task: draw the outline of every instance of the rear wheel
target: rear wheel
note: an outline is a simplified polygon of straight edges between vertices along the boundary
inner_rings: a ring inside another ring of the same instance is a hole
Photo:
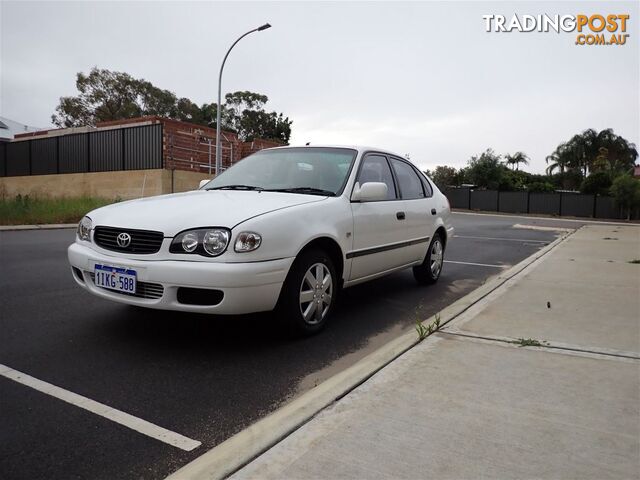
[[[440,276],[442,270],[444,259],[444,244],[440,233],[436,233],[431,242],[424,262],[420,265],[413,268],[414,277],[419,284],[432,284],[437,282]]]
[[[284,283],[277,309],[277,313],[284,322],[289,330],[296,334],[309,335],[319,332],[325,325],[333,309],[336,299],[337,285],[336,270],[330,257],[323,250],[311,250],[303,253],[295,261]]]

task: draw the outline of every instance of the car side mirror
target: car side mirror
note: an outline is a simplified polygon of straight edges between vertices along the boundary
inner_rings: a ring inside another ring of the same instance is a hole
[[[198,189],[200,189],[205,185],[210,182],[210,179],[204,179],[199,182],[199,186]]]
[[[386,184],[382,182],[366,182],[360,186],[357,182],[351,198],[352,201],[366,202],[387,200],[388,188]]]

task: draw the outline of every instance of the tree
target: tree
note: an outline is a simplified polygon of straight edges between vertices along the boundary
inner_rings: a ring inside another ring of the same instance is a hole
[[[560,144],[556,149],[551,155],[547,156],[545,160],[548,165],[546,170],[548,175],[552,175],[557,171],[562,175],[566,170],[570,168],[570,161],[567,154],[566,144]]]
[[[466,174],[468,179],[477,186],[489,189],[499,189],[502,185],[504,188],[506,167],[501,162],[501,157],[490,148],[478,156],[472,156],[468,163]]]
[[[580,134],[574,135],[570,140],[559,145],[553,153],[547,157],[547,164],[551,163],[547,169],[548,173],[552,173],[557,169],[562,173],[568,170],[579,170],[585,178],[590,171],[606,168],[617,173],[627,172],[632,168],[638,155],[637,149],[634,144],[615,134],[612,129],[607,129],[597,132],[592,129],[587,129]]]
[[[250,141],[256,138],[274,139],[287,142],[290,136],[291,131],[290,127],[292,123],[288,118],[275,112],[266,112],[263,107],[268,101],[268,96],[246,91],[231,92],[225,96],[229,127],[238,133],[239,137],[245,141]]]
[[[608,171],[597,171],[592,173],[587,177],[583,181],[580,188],[581,192],[586,194],[603,195],[607,194],[612,184],[612,180]]]
[[[430,176],[436,185],[440,188],[444,188],[452,186],[457,186],[461,183],[459,180],[459,176],[457,171],[454,167],[444,166],[437,166],[432,173],[431,171],[429,176]]]
[[[111,71],[94,67],[88,75],[79,72],[76,77],[77,96],[61,97],[51,121],[58,127],[92,126],[99,122],[125,119],[148,115],[155,115],[211,127],[216,127],[217,104],[213,103],[199,106],[187,98],[177,98],[175,94],[167,90],[160,89],[144,79],[136,79],[126,73]],[[274,139],[287,143],[290,137],[292,122],[281,113],[264,111],[264,106],[269,99],[266,95],[246,91],[226,94],[226,103],[222,108],[222,128],[236,132],[242,140],[251,140],[258,138]]]
[[[628,173],[635,166],[635,161],[638,157],[636,146],[625,139],[615,134],[612,129],[605,129],[598,133],[596,138],[596,142],[593,147],[592,156],[592,167],[603,169],[607,169],[614,174]]]
[[[619,207],[627,212],[627,220],[631,219],[631,214],[632,210],[640,207],[640,180],[635,179],[629,175],[621,175],[614,180],[610,189],[610,193],[615,199],[616,203]]]
[[[529,158],[524,152],[518,151],[512,155],[508,154],[505,155],[505,163],[507,166],[511,166],[513,170],[518,170],[520,164],[529,165]]]
[[[552,192],[555,190],[554,185],[548,182],[534,181],[526,186],[527,190],[531,192]]]
[[[89,125],[94,125],[98,122],[124,119],[136,117],[143,115],[157,115],[175,119],[177,99],[173,93],[153,86],[150,82],[136,79],[125,73],[99,69],[94,67],[87,76],[80,71],[76,78],[76,86],[80,95],[73,97],[62,97],[55,113],[52,117],[52,122],[59,127],[75,127]]]

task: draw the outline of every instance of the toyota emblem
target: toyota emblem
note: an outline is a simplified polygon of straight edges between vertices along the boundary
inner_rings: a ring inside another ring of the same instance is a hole
[[[119,247],[124,248],[128,247],[129,246],[131,242],[131,235],[125,232],[121,232],[117,237],[117,243]]]

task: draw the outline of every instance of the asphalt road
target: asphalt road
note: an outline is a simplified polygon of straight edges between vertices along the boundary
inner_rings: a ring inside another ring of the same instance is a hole
[[[73,230],[53,230],[0,232],[0,364],[202,442],[200,447],[188,453],[0,375],[0,475],[3,479],[100,478],[162,478],[297,395],[353,363],[389,339],[413,327],[417,318],[426,319],[502,270],[535,252],[556,237],[557,232],[513,228],[514,223],[578,228],[579,223],[545,219],[455,214],[456,237],[447,245],[446,260],[460,263],[446,263],[439,284],[425,288],[415,284],[410,270],[346,290],[330,326],[317,337],[292,340],[275,328],[271,314],[224,318],[136,309],[94,297],[75,286],[66,259],[66,247],[74,240]]]

